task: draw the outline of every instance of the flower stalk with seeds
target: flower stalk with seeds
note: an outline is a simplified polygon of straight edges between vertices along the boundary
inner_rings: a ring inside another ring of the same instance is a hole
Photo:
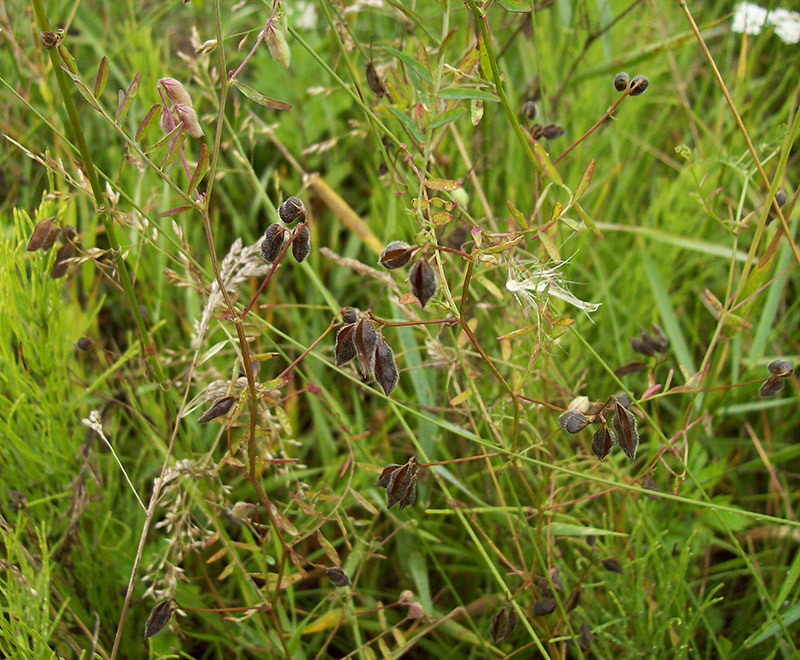
[[[357,357],[360,369],[365,379],[374,376],[387,397],[393,392],[398,382],[399,374],[392,349],[381,334],[375,329],[372,318],[369,314],[362,314],[352,307],[346,307],[341,311],[342,318],[347,322],[337,330],[335,342],[335,365],[340,366]]]
[[[788,361],[781,359],[777,359],[770,362],[768,366],[768,370],[771,375],[763,383],[759,391],[760,396],[767,398],[774,396],[784,389],[785,383],[785,379],[789,378],[793,373],[793,367]]]

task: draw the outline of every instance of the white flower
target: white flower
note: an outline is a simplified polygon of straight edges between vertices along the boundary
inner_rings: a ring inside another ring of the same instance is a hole
[[[795,44],[800,42],[800,12],[792,11],[781,8],[770,11],[753,2],[741,2],[736,7],[732,25],[732,31],[751,35],[758,35],[765,26],[772,25],[777,36],[786,44]]]
[[[732,30],[738,33],[744,33],[750,35],[758,35],[767,21],[767,17],[768,11],[755,3],[749,2],[743,2],[737,5],[733,19]]]

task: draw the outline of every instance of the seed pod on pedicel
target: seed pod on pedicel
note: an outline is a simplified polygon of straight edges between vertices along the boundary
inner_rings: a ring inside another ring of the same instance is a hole
[[[306,210],[301,200],[295,196],[291,196],[282,202],[278,209],[279,217],[284,223],[288,224],[296,220],[297,218],[306,214]]]
[[[349,577],[342,568],[337,566],[338,567],[327,568],[326,570],[328,578],[335,587],[344,587],[352,585]]]
[[[771,374],[783,377],[787,377],[793,374],[793,368],[790,362],[782,359],[778,359],[771,361],[768,365],[768,369]]]
[[[604,423],[594,434],[592,442],[592,452],[596,455],[598,459],[603,460],[609,453],[614,443],[614,438],[608,426]]]
[[[44,218],[37,223],[27,245],[26,250],[30,252],[41,250],[46,251],[52,247],[58,234],[59,230],[58,226],[53,223],[51,218]]]
[[[492,643],[496,645],[501,642],[513,632],[517,625],[517,616],[516,611],[510,602],[507,599],[500,611],[496,613],[492,619],[489,631]]]
[[[615,415],[613,420],[613,424],[617,437],[617,442],[622,450],[631,461],[634,461],[639,442],[639,438],[635,416],[615,399],[614,405]]]
[[[236,400],[236,396],[226,396],[216,400],[209,409],[204,412],[198,420],[197,424],[205,424],[228,413]]]
[[[779,189],[775,195],[773,204],[770,207],[767,218],[766,225],[769,225],[772,221],[777,215],[776,206],[782,209],[786,203],[787,199],[787,195],[783,189]]]
[[[374,367],[375,379],[388,397],[396,387],[399,376],[393,352],[391,348],[383,337],[381,336],[376,350]]]
[[[567,410],[558,417],[558,422],[569,434],[576,434],[584,428],[590,423],[591,419],[579,411],[575,410]]]
[[[355,323],[358,319],[358,310],[353,307],[346,307],[341,310],[341,315],[344,322],[350,324]]]
[[[375,485],[387,489],[387,508],[391,508],[397,504],[402,509],[413,504],[416,498],[417,474],[419,466],[414,455],[403,465],[393,464],[385,467]]]
[[[265,39],[269,50],[275,61],[285,68],[288,68],[290,63],[290,50],[284,34],[281,28],[274,23],[266,30]]]
[[[165,600],[153,607],[146,622],[144,633],[144,639],[148,638],[160,632],[170,619],[172,611],[171,605],[169,600]]]
[[[279,254],[285,238],[285,229],[279,223],[273,223],[266,230],[264,239],[262,243],[261,250],[262,257],[267,261],[271,263],[276,259]]]
[[[782,376],[777,375],[773,375],[766,380],[762,385],[759,391],[760,395],[765,398],[769,398],[776,395],[778,393],[784,388],[784,381]]]
[[[411,258],[416,246],[411,246],[403,241],[392,241],[385,247],[380,256],[378,263],[387,269],[395,269],[405,266]]]
[[[629,88],[631,79],[628,73],[624,72],[619,72],[615,77],[613,83],[614,87],[617,91],[622,92],[627,91]]]
[[[354,335],[355,323],[349,323],[338,330],[335,341],[335,362],[336,366],[340,366],[356,357],[357,351],[354,339]]]
[[[565,133],[564,129],[557,125],[552,123],[548,123],[542,127],[541,133],[541,137],[548,139],[555,139],[559,137]]]
[[[412,266],[409,272],[409,279],[412,287],[412,291],[419,301],[423,309],[427,303],[436,292],[437,284],[436,273],[429,263],[424,259],[418,259]]]
[[[310,252],[311,247],[310,236],[310,232],[307,225],[302,225],[297,236],[292,244],[292,252],[293,256],[298,263],[304,261]]]
[[[372,375],[375,363],[377,346],[379,342],[379,335],[371,323],[367,318],[361,318],[354,326],[354,333],[353,338],[359,361],[360,368],[364,377],[368,378]]]
[[[531,100],[527,100],[523,105],[522,110],[523,115],[527,121],[531,121],[535,118],[537,110],[535,101]]]
[[[649,86],[649,81],[647,77],[643,75],[637,75],[631,80],[630,87],[630,96],[637,96],[642,94],[646,91]]]
[[[74,249],[71,243],[66,243],[57,251],[56,260],[51,270],[50,277],[54,279],[57,279],[65,276],[69,268],[68,260],[74,256]]]

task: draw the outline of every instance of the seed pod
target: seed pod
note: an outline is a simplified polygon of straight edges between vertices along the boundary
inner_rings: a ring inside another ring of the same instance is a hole
[[[26,248],[27,251],[32,252],[40,250],[47,251],[52,247],[59,232],[59,227],[52,222],[52,218],[44,218],[38,222],[35,226]]]
[[[493,644],[497,644],[501,642],[509,636],[517,626],[517,616],[516,611],[512,604],[507,600],[504,604],[500,611],[493,616],[489,630],[490,637]]]
[[[613,420],[613,424],[619,446],[630,460],[634,461],[639,442],[639,438],[635,416],[617,401],[614,404],[615,415]]]
[[[615,90],[622,92],[629,90],[631,80],[629,74],[625,72],[619,72],[614,78],[613,83]]]
[[[352,307],[346,307],[341,310],[341,314],[342,318],[345,323],[355,323],[358,319],[359,315],[357,309]]]
[[[630,96],[637,96],[642,94],[646,91],[649,86],[649,81],[647,77],[643,75],[637,75],[631,80],[630,89]]]
[[[83,336],[78,339],[75,344],[76,349],[82,352],[87,352],[91,348],[93,344],[92,340],[88,337]]]
[[[191,137],[198,138],[203,136],[203,132],[198,120],[196,112],[190,105],[180,104],[175,104],[173,108],[179,119],[184,125],[187,132]]]
[[[354,332],[355,324],[351,323],[340,328],[337,333],[335,340],[335,362],[336,366],[340,366],[356,357],[357,351],[354,340]]]
[[[306,215],[306,210],[301,200],[295,196],[291,196],[282,202],[278,209],[279,216],[282,221],[287,224],[292,222],[302,215]]]
[[[612,557],[607,557],[609,558],[602,559],[601,563],[605,570],[621,574],[624,572],[620,563],[616,558]]]
[[[555,139],[559,137],[565,133],[564,129],[552,123],[548,123],[542,127],[541,136],[546,139]]]
[[[768,365],[768,369],[771,374],[783,377],[789,377],[793,372],[792,364],[787,361],[780,359],[772,360]]]
[[[232,396],[226,396],[215,400],[211,407],[203,413],[196,423],[200,424],[205,424],[228,413],[236,400],[236,397]]]
[[[354,325],[354,330],[353,339],[358,356],[361,371],[364,377],[368,378],[372,375],[375,363],[377,346],[379,342],[379,336],[372,324],[368,319],[363,317]]]
[[[268,262],[273,262],[279,254],[285,237],[285,229],[279,223],[273,223],[266,229],[264,240],[262,241],[261,250],[262,257]]]
[[[558,422],[569,434],[576,434],[588,425],[591,421],[589,417],[576,410],[567,410],[558,417]]]
[[[366,64],[366,79],[369,87],[378,98],[387,95],[387,89],[381,80],[373,63],[371,61]]]
[[[606,424],[603,424],[594,434],[592,442],[592,452],[596,455],[598,459],[603,460],[609,453],[614,443],[614,438],[610,430]]]
[[[532,100],[528,100],[523,104],[522,111],[524,117],[526,121],[531,121],[535,118],[537,110],[536,103]]]
[[[616,400],[623,406],[628,409],[632,403],[629,395],[625,391],[620,391],[613,395]]]
[[[284,68],[288,68],[290,63],[290,50],[283,32],[278,25],[272,24],[266,31],[266,42],[269,50],[274,59]]]
[[[589,649],[593,640],[593,636],[590,625],[585,621],[580,624],[579,631],[580,631],[579,638],[579,645],[584,651]]]
[[[375,354],[375,363],[374,367],[375,379],[382,388],[386,396],[390,395],[396,387],[399,375],[393,352],[391,348],[381,335]]]
[[[769,398],[776,395],[778,393],[784,388],[784,381],[782,376],[777,375],[773,375],[766,380],[762,385],[759,391],[760,395],[765,398]]]
[[[189,96],[184,87],[177,79],[166,77],[159,80],[158,82],[163,89],[168,99],[173,103],[182,104],[191,107],[192,103],[191,97]]]
[[[409,261],[416,247],[408,244],[402,241],[392,241],[385,247],[380,256],[378,263],[387,269],[395,269],[405,266]]]
[[[396,504],[402,509],[413,504],[416,498],[418,464],[414,455],[403,465],[393,464],[385,467],[376,483],[376,487],[387,488],[387,508],[391,508]]]
[[[310,232],[307,225],[302,225],[297,236],[292,244],[292,253],[295,260],[300,263],[306,259],[310,252],[311,247],[310,236]]]
[[[436,292],[437,286],[437,280],[435,271],[425,259],[418,259],[412,266],[409,272],[409,277],[413,293],[417,298],[423,308]]]
[[[67,261],[74,256],[74,249],[72,243],[66,243],[57,251],[56,260],[51,269],[50,278],[57,279],[65,276],[69,267]]]
[[[770,207],[766,223],[768,226],[777,215],[777,211],[776,206],[782,209],[786,203],[787,199],[787,195],[783,189],[780,189],[776,192],[773,203]]]
[[[543,616],[552,613],[556,608],[556,603],[555,599],[547,597],[534,602],[532,608],[533,616]]]
[[[172,610],[169,600],[165,600],[153,607],[146,622],[144,633],[144,639],[148,638],[160,632],[170,619]]]
[[[580,587],[576,587],[570,594],[565,605],[565,611],[568,612],[574,609],[580,604],[582,591]]]
[[[335,587],[343,587],[350,586],[351,582],[349,578],[342,568],[337,566],[338,567],[327,568],[327,577]]]

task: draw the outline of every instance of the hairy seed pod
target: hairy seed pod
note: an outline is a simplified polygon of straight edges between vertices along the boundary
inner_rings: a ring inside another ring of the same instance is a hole
[[[74,256],[74,249],[71,243],[66,243],[58,250],[55,262],[51,270],[50,277],[54,279],[57,279],[65,276],[69,267],[67,260]]]
[[[371,61],[366,64],[366,79],[369,87],[378,98],[388,94],[385,86],[381,80],[373,63]]]
[[[203,132],[198,120],[196,112],[191,106],[183,104],[175,104],[173,108],[179,119],[184,125],[187,132],[191,137],[198,138],[203,136]]]
[[[423,259],[418,259],[412,266],[409,272],[409,279],[412,287],[412,291],[419,301],[423,308],[436,292],[437,286],[437,280],[435,271],[427,261]]]
[[[630,89],[631,89],[630,94],[632,96],[637,96],[642,94],[646,91],[649,86],[649,81],[647,77],[643,75],[637,75],[631,80]]]
[[[493,644],[497,645],[509,636],[517,626],[517,614],[512,604],[506,601],[500,611],[493,616],[489,630],[490,638]]]
[[[533,603],[532,610],[533,616],[543,616],[552,613],[556,608],[557,602],[552,598],[544,598]]]
[[[622,92],[629,90],[631,80],[629,74],[625,72],[619,72],[614,78],[613,83],[615,90]]]
[[[310,232],[307,225],[303,225],[300,229],[298,234],[292,244],[292,255],[299,264],[306,259],[310,252],[311,247]]]
[[[380,256],[378,263],[387,269],[395,269],[405,266],[410,260],[416,246],[411,246],[403,241],[392,241],[385,247]]]
[[[576,434],[584,428],[590,423],[591,419],[577,410],[567,410],[558,417],[558,422],[569,434]]]
[[[170,619],[172,611],[171,605],[169,600],[165,600],[153,607],[146,622],[144,633],[144,638],[148,638],[160,632]]]
[[[205,424],[217,418],[225,415],[229,412],[236,400],[236,396],[226,396],[215,400],[211,406],[201,415],[197,422],[199,424]]]
[[[166,77],[159,80],[158,82],[164,90],[166,96],[172,103],[176,103],[186,105],[190,107],[192,106],[192,100],[182,84],[177,79]]]
[[[294,221],[299,217],[306,214],[306,210],[301,200],[295,196],[290,196],[282,202],[278,209],[279,217],[284,223],[289,224]]]
[[[396,387],[399,376],[393,352],[391,348],[381,335],[376,351],[374,369],[375,379],[382,388],[386,396],[390,395]]]
[[[331,568],[326,569],[328,578],[333,585],[337,587],[344,587],[352,585],[350,579],[341,567],[336,566]]]
[[[541,136],[546,139],[554,139],[559,137],[565,133],[564,129],[552,123],[548,123],[542,127],[541,132]]]
[[[609,453],[614,443],[614,438],[609,428],[605,423],[594,434],[592,442],[592,452],[602,461]]]
[[[355,331],[355,323],[350,323],[341,327],[337,332],[335,340],[335,362],[336,366],[340,366],[356,357],[358,352],[354,341]]]
[[[276,259],[280,252],[285,236],[285,229],[279,223],[273,223],[266,230],[264,239],[261,246],[261,253],[263,258],[270,263]]]
[[[536,103],[532,100],[528,100],[523,104],[522,111],[524,117],[526,121],[532,121],[535,117],[537,112]]]
[[[359,310],[353,307],[346,307],[341,310],[341,315],[344,322],[349,324],[354,323],[358,320],[359,316]]]
[[[27,245],[26,250],[32,252],[40,250],[47,251],[52,247],[59,232],[59,227],[52,222],[52,218],[44,218],[37,223]]]
[[[777,215],[777,211],[776,206],[782,209],[786,203],[787,199],[787,195],[783,189],[780,189],[776,192],[773,203],[770,207],[766,224],[769,225],[772,221]]]
[[[774,375],[765,380],[759,391],[760,395],[765,398],[773,397],[783,389],[785,384],[782,376],[778,375]]]
[[[362,317],[355,325],[353,339],[358,356],[360,369],[364,378],[369,378],[373,373],[376,356],[376,352],[379,341],[379,335],[368,318]]]
[[[273,24],[266,30],[266,42],[269,50],[274,59],[284,68],[288,68],[290,63],[290,50],[283,31],[277,25]]]
[[[777,359],[770,362],[767,367],[770,373],[782,377],[789,377],[793,372],[793,368],[790,362],[782,359]]]

